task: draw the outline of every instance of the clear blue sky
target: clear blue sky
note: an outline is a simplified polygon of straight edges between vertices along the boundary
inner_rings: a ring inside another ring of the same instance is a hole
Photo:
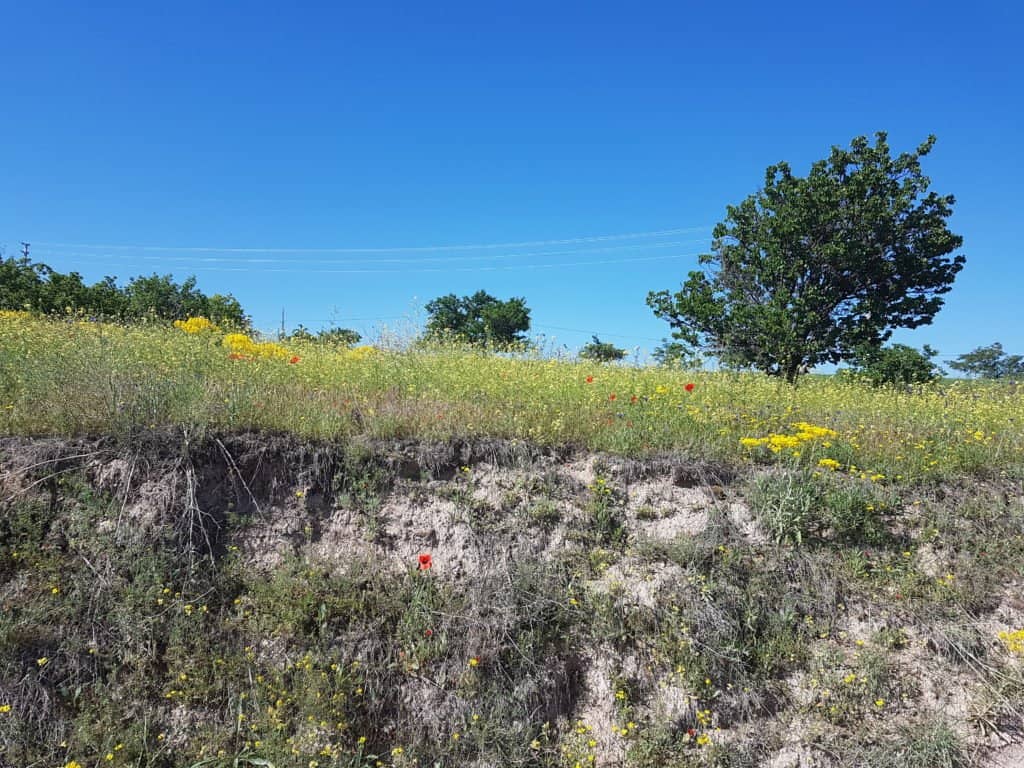
[[[1023,10],[1014,2],[702,3],[157,3],[5,2],[0,4],[5,54],[0,73],[0,242],[9,256],[27,239],[35,257],[61,271],[78,270],[88,279],[158,273],[195,274],[204,292],[233,292],[263,329],[302,323],[315,330],[331,322],[370,333],[381,324],[405,329],[433,296],[484,289],[501,298],[526,297],[535,329],[574,349],[595,333],[622,346],[652,348],[669,330],[643,303],[649,289],[677,288],[726,208],[757,189],[767,165],[787,159],[798,172],[853,136],[887,130],[895,152],[912,149],[931,132],[939,141],[924,165],[936,191],[958,197],[951,227],[965,237],[966,265],[935,324],[896,338],[953,355],[996,340],[1023,354],[1021,221],[1024,123]],[[400,249],[547,242],[499,248],[309,252],[270,249]],[[663,231],[673,234],[555,244],[548,241]],[[268,249],[264,252],[185,249]]]

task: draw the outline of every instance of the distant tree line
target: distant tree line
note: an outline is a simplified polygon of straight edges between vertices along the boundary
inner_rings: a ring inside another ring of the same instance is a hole
[[[208,296],[197,288],[195,277],[190,276],[178,285],[170,275],[135,276],[123,287],[117,284],[116,278],[108,276],[91,285],[86,284],[79,272],[61,273],[42,263],[33,262],[27,256],[0,260],[0,310],[26,310],[47,314],[81,314],[97,318],[128,321],[149,319],[174,320],[197,316],[205,317],[225,326],[248,328],[251,323],[239,302],[230,294],[215,294]]]
[[[931,360],[939,353],[926,344],[921,351],[902,344],[893,344],[892,346],[879,349],[868,347],[860,350],[854,361],[853,373],[869,380],[875,385],[890,384],[921,384],[936,380],[945,372]],[[974,378],[991,379],[1009,379],[1024,378],[1024,356],[1007,354],[999,341],[987,346],[979,347],[968,353],[960,355],[948,363],[949,367]]]
[[[354,330],[346,328],[333,327],[321,330],[315,333],[311,331],[300,323],[295,330],[285,338],[289,340],[320,343],[326,346],[343,347],[353,346],[359,343],[362,338],[361,334]]]

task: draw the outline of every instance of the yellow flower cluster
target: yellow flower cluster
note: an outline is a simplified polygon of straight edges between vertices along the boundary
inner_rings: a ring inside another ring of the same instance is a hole
[[[190,317],[185,320],[178,320],[174,321],[174,326],[189,334],[197,334],[210,331],[214,332],[219,330],[215,324],[205,317]]]
[[[792,425],[797,431],[797,437],[803,441],[815,439],[832,438],[836,437],[838,433],[834,430],[824,427],[814,425],[807,422],[797,422]]]
[[[792,426],[796,434],[773,434],[759,438],[744,437],[739,440],[744,448],[752,449],[764,446],[768,448],[774,453],[778,453],[785,449],[794,449],[799,447],[802,443],[814,440],[837,437],[837,432],[828,428],[814,425],[807,422],[796,422]]]
[[[270,359],[288,359],[292,354],[281,345],[271,342],[254,342],[247,334],[237,333],[224,335],[221,344],[233,353],[257,358]]]
[[[998,637],[1003,643],[1008,651],[1016,655],[1024,655],[1024,629],[1020,629],[1011,632],[1005,631],[998,632]]]

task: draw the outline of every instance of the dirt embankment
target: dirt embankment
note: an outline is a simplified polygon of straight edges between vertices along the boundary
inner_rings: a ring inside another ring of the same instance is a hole
[[[506,442],[315,444],[280,435],[147,434],[132,442],[7,439],[1,442],[4,560],[0,565],[0,707],[0,748],[12,765],[133,759],[137,765],[187,766],[201,759],[271,759],[275,765],[585,765],[926,765],[912,760],[934,753],[937,765],[1012,764],[1024,690],[1015,656],[997,638],[1024,625],[1013,569],[1024,565],[1011,547],[981,585],[959,585],[985,570],[966,568],[965,536],[1003,538],[1024,520],[1015,488],[971,487],[992,497],[987,512],[967,525],[948,514],[957,489],[907,488],[873,544],[839,540],[833,532],[799,546],[772,543],[751,488],[777,470],[716,466],[676,454],[642,461]]]

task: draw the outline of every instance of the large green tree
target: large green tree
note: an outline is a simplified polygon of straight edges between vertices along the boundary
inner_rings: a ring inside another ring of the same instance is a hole
[[[447,337],[472,344],[489,344],[501,347],[514,345],[526,341],[525,332],[530,328],[530,312],[523,298],[512,298],[506,301],[502,301],[481,290],[472,295],[460,297],[452,294],[436,298],[425,306],[429,315],[426,327],[428,337],[435,338]]]
[[[866,348],[880,348],[895,328],[913,328],[930,323],[966,259],[963,255],[950,256],[963,242],[946,227],[955,199],[928,191],[930,180],[921,171],[921,161],[935,143],[932,135],[914,151],[892,157],[885,133],[878,132],[873,146],[865,136],[854,139],[849,149],[833,147],[828,158],[814,163],[806,177],[796,176],[785,162],[768,167],[763,188],[736,206],[728,206],[726,218],[713,231],[712,252],[699,257],[705,271],[692,271],[678,293],[651,292],[646,300],[657,316],[668,321],[678,341],[709,351],[725,363],[758,369],[794,381],[800,373],[818,364],[851,360]]]

